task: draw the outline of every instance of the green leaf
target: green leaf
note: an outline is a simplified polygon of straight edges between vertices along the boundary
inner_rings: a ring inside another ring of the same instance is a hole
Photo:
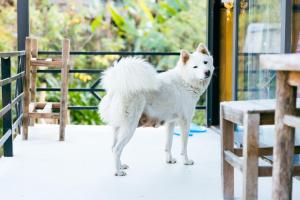
[[[167,2],[161,1],[160,0],[159,5],[166,10],[169,15],[171,15],[171,16],[176,14],[177,13],[176,9],[175,9],[168,4]]]
[[[99,16],[93,20],[91,24],[91,31],[93,32],[101,25],[102,21],[102,16]]]
[[[138,4],[145,14],[150,21],[153,22],[154,20],[154,18],[151,11],[147,5],[145,4],[144,0],[138,0]]]
[[[119,29],[123,29],[123,25],[125,24],[125,19],[119,14],[118,13],[115,8],[111,5],[109,5],[109,9],[112,19],[116,25],[117,25]]]

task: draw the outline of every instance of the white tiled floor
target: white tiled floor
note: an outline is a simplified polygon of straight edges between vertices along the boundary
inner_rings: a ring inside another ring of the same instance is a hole
[[[167,165],[164,161],[164,138],[163,129],[138,129],[133,139],[125,149],[122,160],[130,166],[127,177],[117,177],[113,176],[112,158],[110,149],[111,141],[110,128],[102,126],[67,126],[66,142],[58,142],[58,127],[53,125],[39,125],[30,129],[30,136],[28,141],[22,141],[19,136],[14,143],[15,156],[11,158],[0,158],[0,199],[7,200],[118,200],[170,200],[221,200],[220,149],[219,135],[212,133],[199,134],[190,137],[189,146],[190,157],[197,163],[193,166],[184,166],[179,158],[180,142],[180,137],[175,136],[173,150],[179,162],[174,165]],[[259,199],[266,200],[271,198],[271,178],[259,178]],[[236,196],[238,200],[241,196],[241,173],[236,171]],[[294,197],[300,198],[300,181],[294,181]]]

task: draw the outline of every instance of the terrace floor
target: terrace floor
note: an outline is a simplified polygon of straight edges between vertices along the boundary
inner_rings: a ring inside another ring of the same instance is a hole
[[[81,200],[85,199],[90,200],[155,200],[181,200],[185,199],[192,200],[196,199],[209,200],[220,200],[222,196],[221,192],[220,157],[220,140],[219,135],[210,130],[206,133],[190,136],[189,147],[190,157],[196,162],[194,166],[183,166],[180,159],[175,165],[167,165],[164,161],[164,139],[163,128],[157,129],[145,128],[138,129],[133,139],[126,148],[123,155],[123,161],[130,166],[127,177],[117,177],[113,176],[112,158],[110,149],[111,141],[110,128],[105,126],[79,126],[71,125],[67,127],[66,142],[58,142],[58,125],[37,125],[30,128],[30,137],[28,141],[22,141],[20,135],[14,140],[14,158],[0,158],[0,193],[1,199],[14,200]],[[259,178],[259,199],[266,200],[271,199],[271,178]],[[242,199],[241,173],[236,170],[236,199]],[[174,156],[179,158],[180,137],[174,135]],[[300,199],[300,181],[294,179],[294,199]]]

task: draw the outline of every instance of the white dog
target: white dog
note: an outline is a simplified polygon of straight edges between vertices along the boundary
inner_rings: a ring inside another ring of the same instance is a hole
[[[129,168],[126,164],[121,164],[120,157],[124,147],[132,137],[137,127],[141,126],[145,126],[157,127],[161,125],[165,125],[167,129],[166,154],[166,162],[172,164],[176,162],[171,153],[173,130],[176,122],[179,124],[182,131],[182,149],[181,153],[184,165],[193,165],[194,162],[188,158],[187,151],[187,146],[189,127],[197,102],[208,86],[214,69],[212,56],[204,45],[200,44],[194,53],[191,54],[184,50],[181,51],[180,58],[175,68],[159,74],[155,70],[149,63],[139,58],[129,57],[122,59],[104,72],[102,82],[103,87],[106,89],[107,93],[102,100],[99,106],[99,110],[103,121],[108,123],[113,129],[114,136],[112,149],[114,157],[115,171],[115,176],[123,176],[127,174],[122,170]]]

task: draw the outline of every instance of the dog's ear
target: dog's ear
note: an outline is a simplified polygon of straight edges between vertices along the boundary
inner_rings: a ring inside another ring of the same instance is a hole
[[[203,54],[210,56],[210,54],[206,46],[202,43],[201,42],[198,46],[196,51]]]
[[[190,57],[190,56],[189,52],[185,50],[181,50],[180,55],[181,61],[182,59],[183,64],[186,64]]]

